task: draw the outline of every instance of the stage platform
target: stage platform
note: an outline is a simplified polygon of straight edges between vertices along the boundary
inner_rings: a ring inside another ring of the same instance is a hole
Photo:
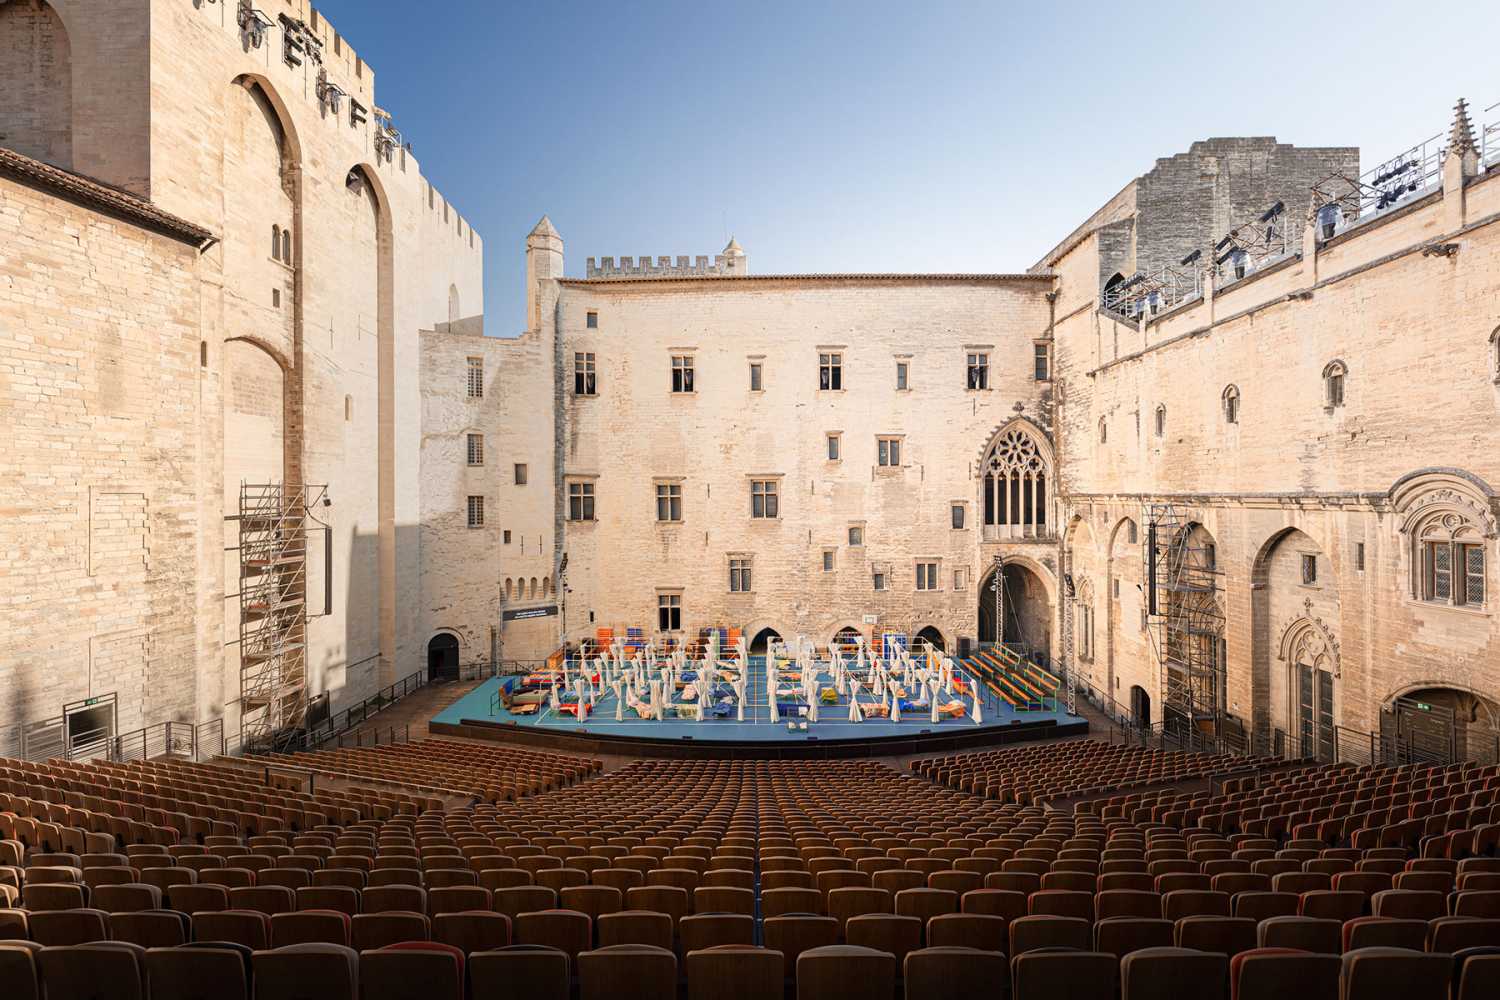
[[[1089,725],[1081,716],[1069,716],[1061,705],[1057,711],[1020,711],[990,696],[982,703],[982,722],[976,724],[970,715],[931,722],[930,710],[905,714],[898,723],[882,717],[848,722],[849,704],[845,695],[832,705],[819,704],[819,722],[784,715],[778,722],[771,721],[762,657],[750,657],[744,721],[732,714],[726,718],[657,720],[636,718],[628,708],[617,721],[614,694],[608,691],[584,722],[544,707],[535,715],[511,715],[495,696],[503,679],[491,678],[432,718],[428,729],[433,733],[522,743],[571,751],[658,756],[763,756],[778,757],[875,756],[948,751],[962,748],[1086,734]],[[862,705],[873,700],[862,694]]]

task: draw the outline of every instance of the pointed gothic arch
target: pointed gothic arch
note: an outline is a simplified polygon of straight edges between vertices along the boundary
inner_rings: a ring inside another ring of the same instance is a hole
[[[977,478],[980,491],[979,503],[986,535],[995,538],[1045,537],[1053,533],[1054,515],[1051,477],[1054,466],[1054,454],[1048,436],[1032,421],[1018,416],[1001,427],[992,435],[981,456]]]

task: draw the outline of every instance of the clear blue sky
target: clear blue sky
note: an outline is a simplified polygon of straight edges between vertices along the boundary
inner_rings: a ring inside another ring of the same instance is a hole
[[[1490,40],[1500,37],[1500,4],[1326,3],[1113,4],[842,2],[566,2],[323,0],[316,5],[376,71],[377,97],[413,146],[425,172],[486,240],[486,331],[513,337],[524,323],[524,236],[545,212],[565,239],[568,274],[582,275],[586,256],[716,254],[733,233],[748,252],[752,271],[1011,271],[1029,266],[1127,181],[1197,139],[1222,135],[1269,135],[1300,145],[1360,145],[1366,168],[1448,127],[1455,98],[1467,96],[1478,117],[1500,123],[1500,81]]]

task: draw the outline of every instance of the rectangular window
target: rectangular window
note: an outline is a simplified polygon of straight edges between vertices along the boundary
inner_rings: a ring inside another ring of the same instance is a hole
[[[956,591],[964,590],[966,585],[966,572],[962,569],[954,570],[953,577],[953,589]]]
[[[822,553],[822,568],[824,572],[831,572],[834,568],[835,554],[834,550],[826,549]]]
[[[1211,570],[1216,569],[1216,544],[1211,542],[1204,545],[1204,557],[1205,567]]]
[[[681,507],[682,499],[681,484],[675,483],[656,483],[656,504],[657,520],[664,522],[678,522],[682,520]]]
[[[973,390],[981,390],[988,389],[988,376],[989,366],[987,353],[968,353],[967,358],[967,388]]]
[[[483,435],[470,433],[467,437],[467,465],[472,466],[480,466],[484,465],[483,448]]]
[[[1355,549],[1355,566],[1356,570],[1362,572],[1365,568],[1365,544],[1361,542],[1356,544]]]
[[[467,397],[472,399],[483,398],[484,368],[483,359],[479,357],[468,357],[467,362]]]
[[[511,531],[507,529],[503,531],[503,543],[507,545],[511,544]]]
[[[575,482],[568,485],[569,506],[569,521],[593,521],[595,517],[595,488],[592,482]]]
[[[901,391],[909,389],[909,366],[907,362],[896,362],[896,390]]]
[[[1344,404],[1344,375],[1335,373],[1328,377],[1328,405],[1335,408],[1340,407]]]
[[[1455,546],[1460,565],[1463,570],[1463,588],[1456,603],[1480,607],[1484,602],[1484,548],[1480,545],[1459,544]]]
[[[672,393],[694,393],[694,360],[692,356],[684,355],[672,356]]]
[[[1431,600],[1448,601],[1452,599],[1452,582],[1451,545],[1446,542],[1430,542],[1425,544],[1427,587],[1427,598]]]
[[[514,465],[514,484],[519,486],[527,484],[528,478],[528,468],[526,464],[522,463],[518,463]]]
[[[864,545],[863,527],[858,525],[851,525],[848,529],[848,544],[852,547],[859,547]]]
[[[874,571],[872,582],[873,590],[878,591],[884,591],[887,589],[886,580],[886,573],[882,571]]]
[[[484,497],[470,495],[467,499],[467,524],[469,528],[479,528],[484,526]]]
[[[751,363],[749,367],[749,372],[750,390],[756,392],[762,391],[763,387],[762,376],[762,365],[759,363]]]
[[[819,353],[819,390],[829,390],[834,391],[842,389],[842,353]]]
[[[902,441],[898,438],[879,438],[877,442],[878,456],[878,465],[886,467],[898,467],[901,463],[900,449]]]
[[[679,631],[681,627],[681,594],[658,594],[658,627],[660,631]]]
[[[575,380],[574,391],[576,396],[592,396],[596,395],[597,386],[596,379],[595,354],[580,352],[574,355],[574,374]]]
[[[827,448],[827,457],[829,461],[840,461],[840,435],[836,434],[829,434],[826,436]]]
[[[588,311],[586,314],[586,327],[589,329],[598,329],[598,315],[597,311]]]
[[[1301,569],[1302,583],[1305,585],[1311,585],[1317,582],[1317,561],[1315,555],[1307,554],[1301,555]]]
[[[916,567],[916,589],[920,591],[934,591],[938,589],[938,562],[917,562]]]
[[[1050,379],[1050,345],[1045,343],[1036,343],[1034,347],[1034,378],[1038,381],[1045,381]]]
[[[952,529],[962,529],[965,527],[966,509],[963,504],[954,504],[950,505],[951,521]]]
[[[729,560],[729,591],[735,593],[749,593],[752,589],[752,575],[751,560],[747,558],[734,558]]]
[[[778,484],[777,480],[755,480],[751,482],[752,518],[773,519],[779,517]]]

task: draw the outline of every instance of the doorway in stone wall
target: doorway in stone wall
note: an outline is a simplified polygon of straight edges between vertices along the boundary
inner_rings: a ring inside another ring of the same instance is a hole
[[[459,646],[458,639],[450,633],[440,633],[430,640],[428,646],[428,681],[433,682],[455,680],[459,679]]]

